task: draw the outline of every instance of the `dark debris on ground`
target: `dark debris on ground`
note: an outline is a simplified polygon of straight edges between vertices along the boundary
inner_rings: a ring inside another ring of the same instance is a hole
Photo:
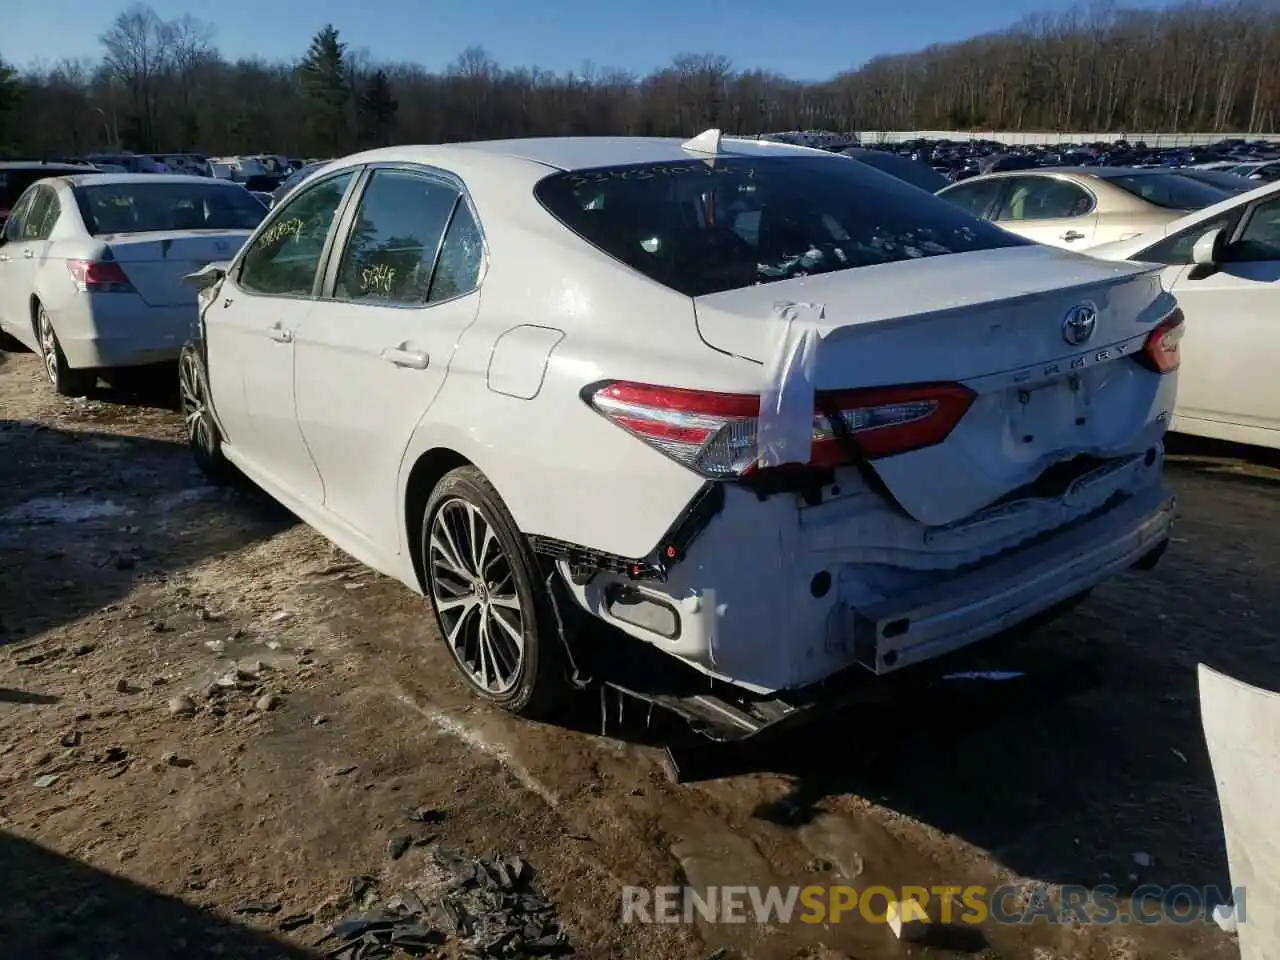
[[[474,858],[440,847],[433,849],[424,881],[400,891],[371,909],[349,915],[337,923],[322,943],[339,942],[326,953],[336,960],[378,960],[403,956],[437,956],[451,943],[465,956],[477,958],[559,957],[573,952],[548,900],[532,890],[532,867],[518,857],[505,860]]]

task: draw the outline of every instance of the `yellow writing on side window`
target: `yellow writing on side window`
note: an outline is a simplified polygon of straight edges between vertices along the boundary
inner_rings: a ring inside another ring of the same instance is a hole
[[[361,274],[361,289],[363,293],[385,296],[389,295],[396,275],[396,270],[391,264],[376,264],[362,269]]]
[[[303,219],[295,217],[272,225],[264,234],[262,242],[266,245],[272,245],[281,242],[290,237],[297,237],[301,234],[304,224]]]

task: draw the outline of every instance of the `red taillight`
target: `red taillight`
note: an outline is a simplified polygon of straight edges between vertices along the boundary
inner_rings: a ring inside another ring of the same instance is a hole
[[[755,469],[758,457],[757,432],[760,401],[757,395],[719,393],[617,381],[600,387],[586,398],[597,412],[687,467],[707,477],[728,479],[742,476]],[[816,402],[810,465],[832,467],[852,462],[848,447],[840,434],[846,431],[860,455],[869,459],[906,452],[939,443],[949,435],[975,399],[971,390],[958,384],[923,384],[820,393]],[[844,431],[836,432],[827,411],[844,425]]]
[[[1140,353],[1135,355],[1135,359],[1149,369],[1161,374],[1172,372],[1178,369],[1180,362],[1180,353],[1179,344],[1185,330],[1184,315],[1180,308],[1176,308],[1148,336]]]
[[[67,260],[67,267],[80,292],[106,293],[113,292],[133,292],[133,286],[118,263],[113,261]]]

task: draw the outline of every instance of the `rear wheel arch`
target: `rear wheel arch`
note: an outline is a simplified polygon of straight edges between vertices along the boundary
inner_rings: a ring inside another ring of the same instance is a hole
[[[445,475],[456,468],[475,465],[461,454],[449,448],[438,447],[428,450],[419,456],[410,471],[405,488],[403,523],[415,576],[425,596],[430,594],[421,547],[421,527],[424,513],[433,491]]]

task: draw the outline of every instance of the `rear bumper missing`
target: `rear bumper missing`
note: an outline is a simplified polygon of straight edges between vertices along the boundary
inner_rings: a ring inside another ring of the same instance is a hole
[[[879,675],[946,654],[1017,625],[1113,577],[1165,548],[1174,518],[1175,498],[1158,484],[1097,517],[1041,543],[1022,549],[968,573],[900,595],[848,610],[856,663]]]

